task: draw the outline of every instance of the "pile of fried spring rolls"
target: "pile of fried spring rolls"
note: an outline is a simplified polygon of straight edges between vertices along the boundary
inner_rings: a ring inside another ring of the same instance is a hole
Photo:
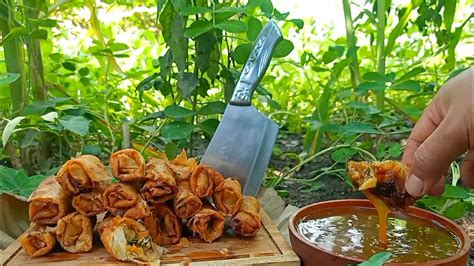
[[[50,252],[57,241],[65,251],[73,253],[91,251],[93,244],[93,231],[98,215],[106,216],[97,226],[100,238],[106,250],[118,260],[137,262],[145,262],[156,261],[164,251],[160,246],[178,244],[183,236],[183,223],[196,236],[207,242],[212,242],[222,236],[227,220],[236,234],[243,236],[253,236],[261,229],[260,204],[256,198],[242,195],[241,185],[237,180],[224,177],[214,169],[205,165],[198,165],[194,158],[188,158],[185,150],[173,160],[169,160],[164,156],[146,161],[140,153],[133,149],[125,149],[111,154],[110,161],[111,175],[97,157],[90,155],[83,155],[66,162],[55,176],[45,179],[30,197],[30,219],[32,223],[29,231],[22,236],[21,243],[26,252],[33,257],[45,255]],[[112,182],[112,175],[120,182]]]

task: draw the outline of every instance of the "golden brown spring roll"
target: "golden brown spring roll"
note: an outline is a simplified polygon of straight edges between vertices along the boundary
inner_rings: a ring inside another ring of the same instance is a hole
[[[84,193],[77,195],[73,197],[72,205],[76,211],[84,215],[89,217],[94,216],[101,213],[105,211],[105,207],[104,207],[102,198],[102,194],[94,192],[90,192],[88,193]]]
[[[155,243],[160,245],[164,245],[175,244],[179,242],[181,238],[182,232],[181,223],[181,219],[175,214],[174,210],[167,205],[162,203],[153,205],[152,210],[152,215],[144,219],[144,223],[145,227],[149,230],[150,235]]]
[[[173,171],[176,181],[188,180],[193,172],[197,167],[196,159],[192,158],[188,159],[187,154],[185,150],[183,150],[174,160],[168,161],[168,165],[171,170]]]
[[[123,183],[116,183],[109,186],[105,191],[103,195],[103,203],[105,208],[112,213],[116,215],[127,217],[133,219],[140,219],[150,215],[151,214],[148,206],[143,198],[138,194],[137,190],[130,185]]]
[[[176,196],[173,201],[173,205],[177,216],[183,219],[187,219],[194,215],[201,208],[202,204],[201,199],[192,193],[191,190],[189,181],[182,181],[177,183],[178,191]]]
[[[190,181],[191,189],[194,194],[200,198],[204,198],[212,196],[217,186],[224,182],[224,177],[218,172],[214,169],[208,166],[200,164],[194,171],[191,176]]]
[[[108,221],[102,232],[101,236],[101,240],[107,252],[119,260],[124,261],[130,261],[138,263],[156,261],[161,256],[162,252],[153,242],[145,226],[132,219],[124,217],[115,217]]]
[[[112,169],[113,176],[123,181],[139,181],[145,179],[145,161],[143,157],[137,150],[131,149],[124,149],[116,152],[111,155],[110,160],[110,165]]]
[[[208,202],[188,221],[187,225],[190,230],[194,235],[199,237],[203,240],[207,242],[212,242],[218,238],[222,235],[224,231],[225,217],[221,212],[216,210]]]
[[[43,225],[32,223],[29,228],[27,232],[22,235],[20,239],[20,243],[22,247],[29,256],[34,257],[38,257],[47,254],[52,250],[56,243],[56,239],[55,234],[51,228],[49,228],[45,225]]]
[[[230,178],[226,178],[215,190],[213,196],[213,200],[215,205],[217,209],[227,215],[235,215],[239,209],[241,204],[242,194],[241,186],[237,179]]]
[[[239,209],[237,213],[233,217],[231,221],[231,227],[235,233],[244,236],[255,236],[262,226],[260,214],[260,205],[258,201],[255,197],[249,196],[244,195]]]
[[[110,182],[111,178],[107,173],[104,166],[97,157],[90,155],[82,155],[80,156],[69,160],[64,164],[56,175],[57,180],[65,190],[74,195],[85,192],[90,192],[95,185],[104,182]]]
[[[56,229],[56,237],[62,248],[71,253],[87,252],[91,250],[93,245],[93,223],[90,218],[77,212],[74,212],[64,217],[59,220]]]
[[[41,182],[37,189],[31,194],[28,200],[29,204],[29,215],[30,221],[40,224],[56,224],[60,218],[68,214],[71,210],[70,196],[59,184],[54,176],[50,176]]]
[[[141,188],[140,193],[144,199],[151,203],[163,203],[174,198],[178,190],[176,184],[176,182],[172,174],[172,172],[168,167],[165,160],[153,158],[146,164],[146,176],[147,180],[143,187]]]

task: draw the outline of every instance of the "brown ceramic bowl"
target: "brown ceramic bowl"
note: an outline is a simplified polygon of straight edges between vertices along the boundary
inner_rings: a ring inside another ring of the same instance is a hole
[[[337,266],[342,265],[346,266],[351,263],[359,263],[364,260],[355,258],[335,254],[329,251],[323,249],[311,243],[298,233],[296,226],[303,218],[320,210],[328,208],[336,208],[340,207],[349,208],[354,207],[373,208],[373,205],[367,200],[347,199],[345,200],[338,200],[316,203],[302,208],[292,215],[289,221],[290,238],[293,249],[300,258],[303,265],[333,265]],[[456,224],[452,221],[441,216],[419,208],[413,207],[409,207],[405,215],[407,215],[432,221],[454,234],[461,240],[461,249],[456,255],[449,258],[429,262],[429,264],[425,263],[406,263],[404,264],[398,263],[385,264],[389,265],[437,265],[466,266],[471,245],[471,241],[468,235]]]

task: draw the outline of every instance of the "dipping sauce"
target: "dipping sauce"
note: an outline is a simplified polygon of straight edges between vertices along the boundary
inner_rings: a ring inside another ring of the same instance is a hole
[[[461,240],[441,226],[426,220],[411,216],[393,215],[388,219],[388,244],[384,245],[380,242],[378,232],[379,220],[375,210],[368,208],[351,208],[349,214],[347,208],[334,208],[320,211],[314,215],[303,218],[297,225],[298,232],[308,240],[319,247],[337,254],[366,260],[376,253],[383,251],[390,251],[393,255],[389,262],[426,262],[451,257],[459,252],[461,245]]]

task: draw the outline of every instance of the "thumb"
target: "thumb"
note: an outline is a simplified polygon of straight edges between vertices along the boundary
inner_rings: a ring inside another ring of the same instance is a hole
[[[448,170],[451,163],[466,150],[465,143],[462,133],[462,125],[458,125],[456,117],[452,117],[448,114],[428,138],[416,149],[413,159],[411,173],[405,185],[408,193],[415,197],[420,197],[429,192],[430,192]]]

